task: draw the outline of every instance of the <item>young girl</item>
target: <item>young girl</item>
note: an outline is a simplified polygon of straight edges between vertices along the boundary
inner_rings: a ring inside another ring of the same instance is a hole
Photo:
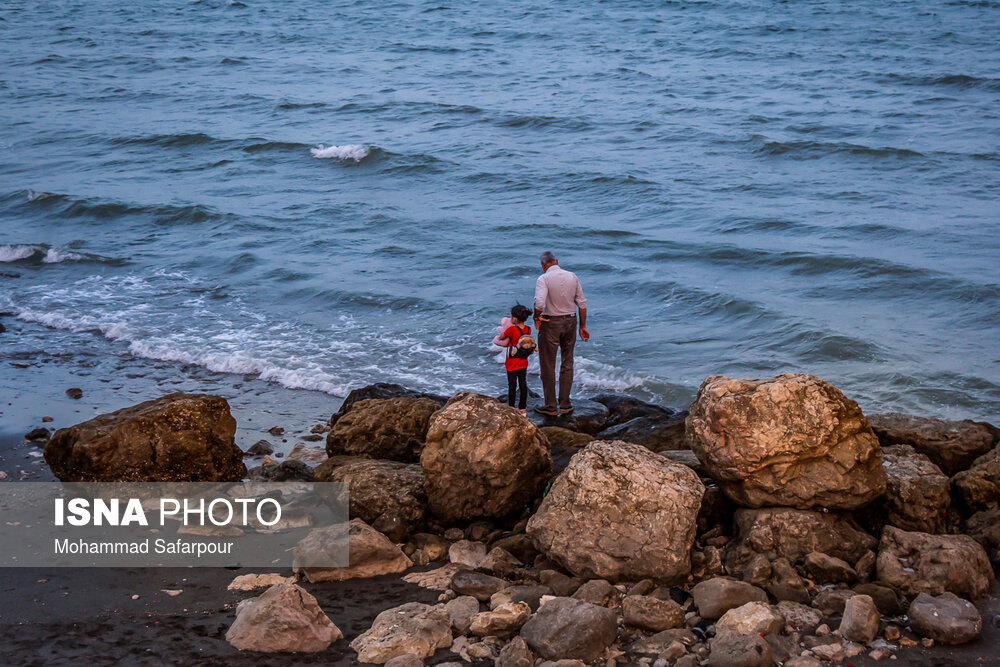
[[[531,328],[524,323],[531,314],[530,310],[525,306],[518,304],[511,309],[510,324],[493,342],[507,348],[505,363],[508,382],[508,404],[514,407],[517,390],[520,389],[520,398],[518,402],[518,408],[522,414],[526,414],[527,398],[527,386],[526,377],[528,365],[528,358],[535,350],[534,340],[530,336]]]

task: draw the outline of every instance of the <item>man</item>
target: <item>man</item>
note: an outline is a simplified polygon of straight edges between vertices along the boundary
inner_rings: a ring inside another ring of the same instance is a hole
[[[589,341],[590,335],[586,327],[587,305],[580,283],[576,275],[558,266],[558,261],[552,252],[546,251],[541,256],[542,275],[537,279],[535,292],[533,317],[538,333],[538,347],[541,377],[544,396],[544,404],[533,409],[540,414],[554,416],[571,413],[573,409],[570,399],[573,377],[573,357],[577,331],[577,309],[579,309],[579,335],[582,340]],[[562,351],[559,378],[558,405],[556,401],[555,374],[556,351]]]

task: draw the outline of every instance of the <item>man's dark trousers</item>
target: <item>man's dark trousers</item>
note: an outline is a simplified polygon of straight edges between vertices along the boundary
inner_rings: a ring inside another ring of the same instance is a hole
[[[544,397],[544,407],[556,408],[555,363],[557,350],[561,352],[561,359],[559,379],[558,407],[566,409],[571,407],[570,399],[574,370],[574,351],[577,333],[577,319],[575,314],[563,316],[545,316],[549,319],[540,326],[538,344],[540,371]]]

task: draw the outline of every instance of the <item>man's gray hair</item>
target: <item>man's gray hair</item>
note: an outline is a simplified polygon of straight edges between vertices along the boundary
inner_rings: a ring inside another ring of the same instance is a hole
[[[547,264],[552,263],[558,261],[552,251],[546,251],[541,254],[540,258],[541,264]]]

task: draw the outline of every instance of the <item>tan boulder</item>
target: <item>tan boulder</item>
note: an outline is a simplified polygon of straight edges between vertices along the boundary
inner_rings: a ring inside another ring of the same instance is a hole
[[[970,513],[1000,509],[1000,446],[976,459],[970,469],[957,473],[952,480],[952,484],[956,492]]]
[[[526,530],[541,551],[576,575],[587,579],[602,578],[613,582],[648,578],[665,581],[677,581],[686,578],[690,571],[690,556],[704,485],[690,468],[670,461],[640,446],[622,442],[595,441],[573,456],[568,466],[555,480],[535,515],[529,520]]]
[[[449,614],[443,605],[431,606],[414,601],[382,612],[376,617],[371,627],[352,641],[350,645],[357,653],[358,662],[383,664],[398,656],[409,654],[428,659],[440,648],[450,647],[452,642],[451,621]]]
[[[342,633],[322,610],[314,597],[299,586],[289,583],[273,585],[259,597],[241,603],[235,621],[226,634],[226,640],[237,649],[273,653],[312,653],[324,650],[342,637]]]
[[[896,445],[883,448],[883,465],[887,473],[886,507],[888,523],[902,529],[932,533],[941,533],[945,531],[950,507],[950,481],[929,458],[906,445]]]
[[[224,398],[199,394],[176,393],[96,417],[88,421],[55,432],[44,448],[45,459],[55,475],[62,481],[107,482],[189,482],[241,481],[248,473],[242,461],[243,453],[234,442],[236,423]]]
[[[785,624],[785,618],[767,603],[754,601],[729,610],[722,615],[715,624],[717,636],[722,636],[726,634],[743,635],[755,635],[762,636],[770,634],[779,634],[783,631]]]
[[[978,600],[987,594],[994,580],[992,567],[982,546],[972,538],[964,535],[934,535],[918,532],[907,532],[888,525],[883,530],[877,562],[878,581],[910,597],[922,592],[932,595],[939,595],[947,591],[969,600]]]
[[[343,558],[345,544],[343,528],[337,526],[315,529],[299,542],[294,551],[293,566],[296,572],[304,574],[309,582],[340,581],[356,578],[365,578],[402,572],[413,565],[411,560],[385,536],[372,528],[360,519],[351,519],[349,529],[349,562],[346,567],[332,567],[324,565],[310,565],[316,563],[326,563]]]
[[[419,461],[427,474],[425,486],[432,514],[445,521],[457,521],[483,517],[502,517],[522,509],[540,494],[548,480],[552,463],[547,441],[538,428],[515,409],[489,397],[471,393],[463,393],[456,396],[431,418],[425,445]]]
[[[791,562],[802,562],[810,552],[819,552],[855,564],[867,551],[876,549],[877,540],[863,531],[848,514],[820,512],[787,508],[767,508],[763,509],[740,509],[735,512],[736,536],[727,549],[727,569],[731,572],[740,572],[760,553],[770,561],[784,557]]]
[[[419,396],[405,396],[385,399],[373,398],[355,401],[347,412],[338,418],[327,435],[326,448],[329,455],[354,455],[377,459],[387,459],[405,462],[415,462],[419,460],[431,415],[442,407],[435,399]]]
[[[333,468],[323,481],[348,483],[349,487],[349,505],[351,517],[358,517],[370,524],[374,524],[384,517],[398,520],[404,528],[405,535],[421,526],[426,516],[427,501],[424,485],[425,479],[423,469],[418,465],[392,461],[360,458]]]
[[[868,415],[868,420],[883,446],[898,445],[910,445],[917,451],[927,456],[948,476],[953,476],[960,471],[969,468],[975,459],[989,451],[997,441],[997,430],[988,424],[969,420],[954,421],[897,413],[884,413]]]
[[[845,397],[837,388],[812,375],[785,374],[765,380],[735,379],[719,375],[709,376],[701,385],[686,422],[686,434],[689,445],[727,494],[739,504],[750,507],[785,506],[800,508],[856,509],[869,503],[884,492],[886,482],[878,442],[856,402]]]

